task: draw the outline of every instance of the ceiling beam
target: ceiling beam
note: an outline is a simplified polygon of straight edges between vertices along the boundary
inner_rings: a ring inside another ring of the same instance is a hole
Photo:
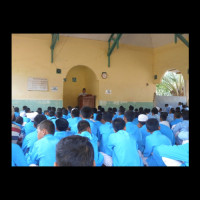
[[[183,34],[175,34],[175,43],[177,43],[177,38],[179,38],[189,49],[189,42],[181,35]]]

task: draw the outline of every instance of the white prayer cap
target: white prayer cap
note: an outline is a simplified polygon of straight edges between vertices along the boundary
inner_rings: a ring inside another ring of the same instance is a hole
[[[148,116],[144,114],[140,114],[138,117],[138,121],[142,122],[146,122],[148,120]]]
[[[25,117],[26,116],[26,112],[25,111],[21,111],[20,114],[21,117]]]
[[[156,107],[159,112],[160,108],[158,107]]]
[[[34,112],[30,113],[26,113],[27,118],[30,118],[32,122],[33,120],[34,122],[34,118],[38,115],[38,112]]]

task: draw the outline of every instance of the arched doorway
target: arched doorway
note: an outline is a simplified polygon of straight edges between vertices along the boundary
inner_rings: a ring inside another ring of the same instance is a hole
[[[69,70],[69,71],[66,76],[66,81],[64,82],[63,89],[63,106],[65,107],[70,106],[74,107],[78,105],[78,97],[80,93],[81,93],[83,88],[86,88],[86,92],[89,94],[95,95],[96,97],[96,106],[98,105],[99,87],[99,82],[97,78],[95,73],[88,67],[87,66],[79,65],[80,66],[75,66]]]

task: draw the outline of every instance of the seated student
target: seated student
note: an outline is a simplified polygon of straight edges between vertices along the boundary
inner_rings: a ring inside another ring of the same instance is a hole
[[[42,108],[39,107],[36,112],[38,112],[38,114],[42,114]]]
[[[101,137],[100,133],[99,128],[102,124],[102,114],[100,113],[98,113],[96,117],[96,119],[95,123],[97,127],[97,133],[98,141],[100,141],[100,137]],[[113,115],[112,112],[111,114]],[[105,112],[104,111],[104,113],[105,113]]]
[[[51,111],[51,107],[50,105],[47,109],[49,112]]]
[[[56,146],[56,161],[54,164],[54,166],[95,166],[94,155],[94,151],[93,147],[91,143],[87,137],[82,137],[78,135],[72,135],[74,136],[69,136],[64,138],[60,140]]]
[[[132,122],[133,124],[137,125],[138,124],[138,120],[139,112],[137,111],[138,109],[136,107],[135,111],[136,110],[134,113],[134,118]]]
[[[120,105],[118,114],[117,118],[122,118],[123,120],[124,117],[125,109],[122,105],[121,107]]]
[[[171,121],[170,126],[172,129],[172,126],[177,125],[175,124],[179,124],[178,123],[183,121],[181,117],[181,112],[174,112],[174,119],[175,120]]]
[[[182,103],[180,102],[179,101],[178,106],[180,108],[180,112],[182,109]]]
[[[60,138],[58,139],[62,139],[63,138],[74,134],[75,133],[67,130],[68,128],[68,126],[69,124],[67,120],[63,118],[60,118],[55,121],[56,125],[56,130],[54,134],[54,136]]]
[[[153,107],[151,111],[151,116],[149,116],[149,120],[150,118],[154,118],[158,120],[159,123],[160,119],[160,118],[158,114],[158,109],[155,107]]]
[[[12,143],[12,153],[11,151],[12,159],[12,166],[28,166],[26,160],[22,151],[19,145],[17,144]]]
[[[174,114],[175,112],[174,108],[171,108],[167,117],[167,121],[170,123],[172,123],[170,122],[174,120]]]
[[[56,111],[52,110],[49,112],[49,119],[48,120],[56,119],[55,112]]]
[[[49,111],[48,110],[44,110],[44,115],[45,115],[48,120],[49,118]]]
[[[67,107],[68,113],[68,118],[71,118],[71,113],[72,107],[70,106]]]
[[[162,124],[170,128],[170,124],[169,123],[166,119],[167,119],[168,113],[166,112],[161,112],[160,116],[160,120],[159,124]]]
[[[39,123],[47,119],[46,118],[44,115],[40,114],[38,115],[34,118],[34,123],[35,131],[32,132],[27,135],[24,139],[22,145],[22,150],[24,153],[25,157],[27,160],[28,162],[29,153],[30,153],[35,142],[38,140],[37,135],[38,134],[37,131],[37,127]]]
[[[189,111],[185,111],[182,113],[183,121],[176,124],[176,125],[172,130],[175,136],[176,141],[176,145],[177,143],[178,145],[182,143],[178,137],[179,133],[185,131],[183,132],[188,132],[189,134]]]
[[[126,130],[130,135],[132,137],[136,140],[137,146],[139,150],[141,150],[142,138],[141,132],[139,130],[138,126],[134,124],[133,123],[134,115],[133,111],[129,110],[125,112],[124,116],[124,120],[126,124]]]
[[[18,116],[15,121],[15,124],[19,126],[21,128],[21,132],[20,137],[22,141],[25,136],[25,130],[23,124],[23,118],[20,116]]]
[[[129,108],[130,111],[131,109],[134,113],[134,106],[130,105]]]
[[[144,114],[140,114],[138,117],[138,123],[137,125],[139,129],[138,131],[140,132],[142,138],[141,145],[139,151],[140,149],[141,153],[143,153],[145,146],[146,135],[147,136],[151,134],[147,131],[146,124],[147,119],[148,121],[148,116]]]
[[[62,108],[62,117],[67,120],[69,118],[68,115],[68,110],[64,108],[63,110]]]
[[[164,135],[168,137],[172,143],[173,146],[175,143],[175,137],[172,130],[167,126],[163,125],[164,124],[159,124],[160,126],[160,132]]]
[[[23,117],[22,115],[24,123],[22,124],[24,125],[32,120],[27,116],[32,112],[30,112],[30,108],[27,107],[25,110],[25,114]],[[21,115],[20,114],[20,116],[21,116]]]
[[[112,118],[113,114],[110,112],[104,112],[102,116],[102,124],[99,128],[99,151],[104,153],[110,155],[112,154],[111,150],[107,148],[107,144],[109,135],[112,133],[114,133],[114,130],[112,124]]]
[[[116,118],[117,118],[117,108],[115,106],[112,111],[113,112],[113,116],[112,121]]]
[[[11,114],[12,126],[11,132],[12,131],[11,133],[12,137],[12,143],[13,143],[17,144],[19,140],[21,132],[21,128],[17,125],[16,124],[14,120],[15,120],[15,118],[14,109],[12,105],[11,107],[11,112],[12,110]]]
[[[56,114],[55,118],[56,117],[55,119],[49,119],[54,123],[55,129],[56,127],[56,120],[60,118],[62,118],[62,111],[57,111]]]
[[[139,114],[144,114],[143,111],[144,111],[143,107],[139,107]]]
[[[153,160],[152,155],[153,149],[157,146],[161,145],[162,144],[168,145],[172,145],[171,141],[170,140],[167,136],[164,135],[159,131],[160,129],[159,123],[157,119],[151,118],[152,119],[148,119],[146,123],[147,131],[151,132],[150,133],[150,135],[146,137],[145,148],[143,154],[144,158],[145,157],[143,161],[148,166],[153,166],[155,165],[155,161]],[[145,161],[146,159],[146,163]]]
[[[98,134],[98,128],[96,124],[91,120],[90,119],[90,118],[92,114],[92,109],[90,107],[86,106],[82,107],[82,108],[80,112],[80,117],[84,120],[88,121],[90,125],[92,134],[94,134],[96,137]]]
[[[25,132],[25,136],[26,136],[30,133],[36,130],[36,128],[34,126],[34,118],[39,114],[36,112],[32,112],[34,113],[27,113],[27,116],[30,120],[30,122],[26,123],[24,127]]]
[[[93,115],[93,119],[96,120],[97,113],[97,109],[96,108],[92,108]]]
[[[172,145],[174,146],[166,145],[161,145],[154,148],[153,153],[153,157],[157,164],[157,165],[155,163],[155,166],[167,166],[166,165],[165,161],[164,163],[164,158],[167,158],[175,160],[180,162],[180,165],[178,166],[189,166],[189,144],[187,141],[187,143],[180,145]],[[175,165],[171,165],[169,166],[173,166]]]
[[[102,166],[103,162],[104,162],[104,158],[102,154],[99,152],[98,151],[98,138],[95,136],[97,135],[91,134],[91,130],[89,122],[85,120],[81,120],[81,122],[80,120],[77,126],[78,128],[78,135],[89,138],[89,140],[91,143],[93,147],[94,151],[94,159],[97,167],[98,166]]]
[[[70,132],[78,133],[78,130],[77,125],[80,120],[82,120],[81,116],[80,118],[79,115],[80,113],[78,108],[73,108],[71,111],[71,118],[68,118],[67,120],[69,124],[68,126],[68,130],[72,131]]]
[[[137,146],[136,141],[132,138],[131,137],[129,133],[125,131],[125,122],[124,120],[120,118],[117,118],[112,122],[115,133],[110,134],[108,141],[107,147],[111,150],[112,154],[109,155],[112,156],[112,166],[143,166],[142,160],[141,159],[137,150]]]
[[[44,120],[39,124],[37,128],[38,132],[38,141],[35,142],[33,146],[32,150],[30,154],[30,162],[31,164],[35,164],[41,166],[54,166],[54,164],[56,160],[56,145],[59,141],[60,140],[56,137],[54,137],[55,127],[52,121],[48,120]]]
[[[15,113],[15,117],[16,119],[19,115],[20,117],[19,108],[20,107],[15,107],[14,109]]]
[[[23,106],[22,109],[22,111],[20,111],[20,115],[21,117],[25,116],[26,112],[25,114],[25,108],[26,110],[27,106]]]
[[[102,105],[101,107],[99,104],[98,109],[97,111],[101,111]]]

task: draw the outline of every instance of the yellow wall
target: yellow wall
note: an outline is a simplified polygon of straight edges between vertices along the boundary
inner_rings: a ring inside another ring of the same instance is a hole
[[[83,87],[88,88],[87,92],[96,95],[98,100],[96,106],[98,106],[98,102],[126,102],[153,102],[153,94],[156,89],[155,83],[158,82],[167,69],[176,68],[180,70],[187,77],[188,61],[188,48],[179,42],[176,44],[172,44],[159,48],[145,48],[121,44],[119,44],[119,49],[115,48],[110,58],[110,69],[108,66],[108,59],[107,55],[108,47],[108,42],[98,41],[69,37],[60,36],[55,46],[54,55],[54,62],[51,64],[51,34],[12,34],[12,99],[19,100],[25,99],[38,100],[66,100],[69,93],[66,91],[67,87],[68,79],[75,71],[78,82],[70,86],[73,91],[71,94],[73,98],[80,93]],[[27,91],[27,81],[28,77],[48,78],[49,89],[54,86],[58,86],[58,91],[50,91],[46,92],[34,91]],[[107,72],[108,78],[103,80],[100,73]],[[62,74],[56,74],[56,68],[61,68]],[[113,94],[105,94],[105,89],[110,89]],[[154,82],[154,74],[158,74],[158,80]],[[67,82],[62,81],[67,77]],[[86,68],[79,68],[83,66]],[[82,77],[84,73],[85,78]],[[149,85],[145,86],[147,82]]]

